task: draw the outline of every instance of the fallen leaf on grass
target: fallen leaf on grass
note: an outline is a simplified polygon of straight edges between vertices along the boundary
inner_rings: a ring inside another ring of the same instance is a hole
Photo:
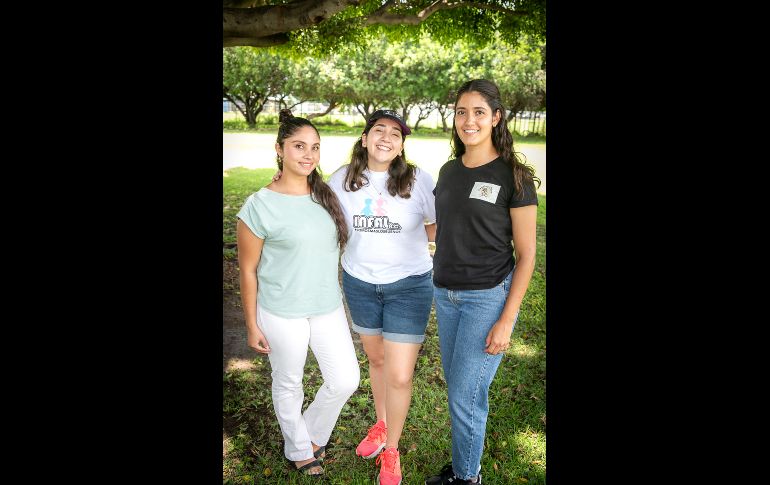
[[[264,476],[270,476],[272,473],[271,469],[269,468],[265,468],[263,472]]]
[[[409,448],[407,452],[408,453],[414,451],[416,451],[417,447],[416,443],[412,443]]]
[[[532,464],[536,464],[537,465],[542,463],[542,461],[540,460],[534,460],[530,463]]]
[[[519,480],[521,482],[528,482],[528,479],[523,477],[519,477],[518,481]]]
[[[340,444],[342,441],[341,437],[338,437],[336,441],[335,440],[335,444]]]
[[[494,462],[493,465],[494,470],[497,471],[498,471],[499,468],[497,462]]]

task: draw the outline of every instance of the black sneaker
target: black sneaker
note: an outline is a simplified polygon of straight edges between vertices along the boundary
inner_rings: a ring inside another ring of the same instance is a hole
[[[454,484],[458,485],[463,484],[482,484],[482,475],[479,473],[477,482],[461,479],[455,476],[452,467],[452,462],[444,466],[438,475],[432,476],[425,480],[425,485],[433,485]]]

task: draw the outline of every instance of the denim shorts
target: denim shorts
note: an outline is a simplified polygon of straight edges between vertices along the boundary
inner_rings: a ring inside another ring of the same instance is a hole
[[[343,270],[343,289],[353,322],[352,329],[362,335],[382,335],[385,340],[404,343],[423,343],[425,336],[425,332],[433,300],[432,270],[420,275],[413,275],[388,284],[373,284],[357,279]]]

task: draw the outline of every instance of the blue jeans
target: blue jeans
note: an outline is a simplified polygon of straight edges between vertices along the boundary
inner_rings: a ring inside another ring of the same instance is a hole
[[[487,335],[500,316],[506,302],[512,279],[512,271],[503,281],[493,288],[482,290],[451,290],[434,286],[434,294],[442,363],[448,390],[449,411],[451,420],[452,464],[454,472],[459,478],[467,480],[479,475],[489,408],[488,401],[488,390],[504,354],[491,355],[484,352]]]

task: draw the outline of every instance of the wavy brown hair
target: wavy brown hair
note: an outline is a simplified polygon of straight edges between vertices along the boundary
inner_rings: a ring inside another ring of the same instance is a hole
[[[407,161],[403,149],[391,163],[388,169],[387,189],[389,194],[394,197],[398,195],[405,199],[410,198],[416,175],[416,167]],[[368,150],[364,147],[360,136],[352,148],[351,159],[343,185],[345,190],[354,192],[360,189],[370,181],[364,172],[368,163]],[[368,126],[361,134],[368,134],[372,126]],[[406,139],[402,133],[402,143]]]
[[[338,198],[325,182],[319,165],[308,176],[308,180],[311,190],[311,199],[323,207],[329,214],[335,223],[337,230],[338,241],[340,249],[344,248],[348,239],[348,230]],[[299,117],[294,117],[289,109],[282,109],[279,114],[279,128],[276,142],[283,148],[285,139],[292,135],[300,128],[304,126],[311,126],[320,137],[317,129],[309,120]],[[280,156],[277,156],[277,163],[279,170],[283,171],[283,162]]]
[[[492,130],[491,134],[493,145],[500,156],[512,166],[515,188],[519,198],[523,197],[523,183],[532,181],[540,186],[541,180],[535,176],[534,168],[521,160],[519,156],[524,154],[515,151],[513,144],[513,138],[508,128],[506,120],[506,110],[501,102],[499,89],[493,82],[483,79],[477,79],[466,82],[458,89],[455,102],[455,106],[461,95],[470,92],[476,92],[482,95],[492,110],[492,115],[499,110],[501,116],[500,120]],[[454,158],[458,159],[465,153],[466,147],[459,137],[453,118],[452,137],[451,144]]]

